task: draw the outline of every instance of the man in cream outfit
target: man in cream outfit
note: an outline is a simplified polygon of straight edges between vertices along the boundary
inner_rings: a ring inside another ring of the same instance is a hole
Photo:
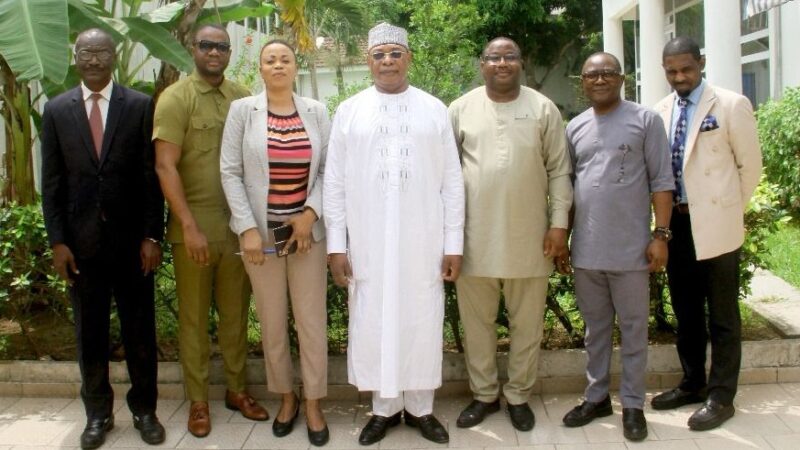
[[[685,375],[678,387],[654,397],[651,404],[656,409],[670,409],[693,403],[705,402],[689,419],[688,424],[692,430],[707,430],[718,426],[734,415],[733,399],[736,393],[741,356],[741,326],[738,302],[739,286],[739,257],[744,238],[743,216],[761,175],[761,154],[752,107],[747,97],[709,84],[701,78],[706,59],[700,54],[698,45],[691,38],[679,37],[668,42],[663,51],[663,65],[667,79],[675,91],[656,105],[655,109],[663,119],[670,142],[675,180],[675,204],[671,221],[673,238],[669,245],[668,275],[673,308],[678,320],[677,349]],[[705,371],[706,344],[710,337],[712,352],[711,369],[707,380]],[[707,303],[709,314],[707,322],[705,308]]]

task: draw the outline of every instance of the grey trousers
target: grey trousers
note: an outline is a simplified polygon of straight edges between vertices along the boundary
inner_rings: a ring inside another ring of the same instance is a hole
[[[649,293],[649,275],[647,271],[602,271],[575,269],[575,284],[577,303],[586,324],[585,343],[588,358],[586,371],[588,383],[585,393],[586,400],[592,402],[602,401],[608,394],[610,378],[609,374],[612,351],[612,336],[615,312],[618,319],[622,343],[621,349],[622,377],[620,388],[621,401],[623,408],[643,408],[644,404],[646,386],[645,381],[648,343]]]

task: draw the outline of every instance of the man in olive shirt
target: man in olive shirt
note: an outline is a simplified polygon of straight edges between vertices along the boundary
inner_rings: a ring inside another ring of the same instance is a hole
[[[188,425],[189,432],[200,438],[209,434],[211,427],[208,405],[208,369],[209,351],[208,320],[212,294],[219,314],[218,340],[222,352],[227,383],[226,407],[239,411],[251,420],[268,420],[268,412],[245,392],[246,338],[250,286],[240,257],[235,255],[239,248],[237,236],[230,231],[228,225],[230,214],[222,188],[219,165],[221,137],[230,102],[250,94],[245,88],[225,79],[224,72],[230,58],[229,36],[223,27],[216,25],[204,25],[195,32],[192,51],[196,69],[190,76],[172,85],[163,92],[156,106],[153,138],[156,150],[156,168],[170,212],[167,228],[167,238],[172,244],[179,308],[179,330],[180,354],[187,396],[191,402]]]
[[[553,102],[533,89],[521,85],[522,68],[519,46],[509,38],[496,38],[487,45],[482,53],[480,67],[486,85],[475,89],[451,103],[449,112],[461,157],[466,195],[466,216],[462,273],[456,284],[459,308],[465,334],[465,355],[474,401],[462,411],[457,421],[457,427],[470,427],[478,424],[489,414],[499,410],[500,388],[496,358],[497,342],[496,317],[502,289],[509,318],[510,348],[508,366],[508,382],[502,387],[512,424],[518,430],[527,431],[533,428],[535,419],[528,402],[536,377],[548,278],[553,269],[553,259],[560,263],[565,261],[568,217],[572,199],[571,170],[561,115]]]

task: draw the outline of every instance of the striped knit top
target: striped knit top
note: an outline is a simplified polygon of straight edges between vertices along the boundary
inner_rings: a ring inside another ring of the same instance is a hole
[[[285,116],[268,112],[267,154],[269,163],[269,188],[267,202],[267,218],[271,221],[284,221],[290,216],[303,211],[307,195],[307,190],[312,152],[311,144],[299,114],[295,111],[292,115]]]

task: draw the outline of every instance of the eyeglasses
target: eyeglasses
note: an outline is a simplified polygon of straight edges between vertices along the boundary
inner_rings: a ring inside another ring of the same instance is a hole
[[[494,54],[484,55],[482,58],[483,61],[491,65],[495,65],[500,64],[501,61],[504,61],[508,64],[512,64],[520,60],[520,54],[510,53],[512,54],[500,55]]]
[[[219,42],[204,40],[200,40],[193,43],[201,52],[207,53],[214,49],[216,49],[220,53],[228,53],[231,48],[231,44],[227,42]]]
[[[113,58],[114,54],[112,51],[105,49],[97,51],[92,51],[85,49],[81,49],[75,53],[78,60],[84,62],[90,62],[95,56],[101,62],[108,62]]]
[[[407,52],[399,50],[394,50],[390,52],[385,52],[379,51],[371,54],[372,58],[377,61],[381,61],[388,56],[392,59],[399,59]]]
[[[608,80],[618,77],[623,75],[615,70],[602,70],[598,71],[585,72],[581,74],[581,78],[586,81],[594,82],[601,78]]]

